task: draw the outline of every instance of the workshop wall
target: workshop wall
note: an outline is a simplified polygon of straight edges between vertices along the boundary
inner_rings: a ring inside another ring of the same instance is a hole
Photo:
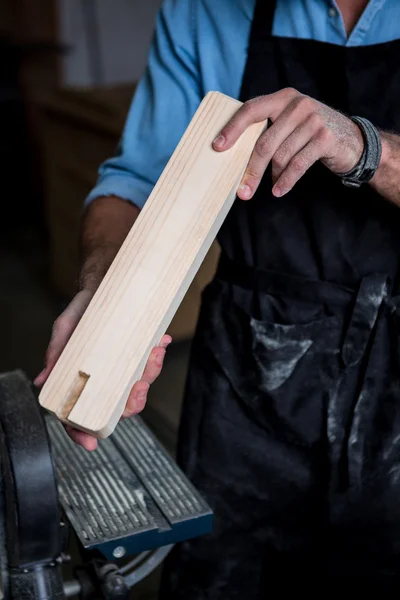
[[[54,321],[75,293],[79,265],[78,246],[79,227],[83,200],[95,183],[100,162],[113,154],[117,146],[136,84],[144,69],[155,16],[162,0],[0,0],[0,175],[2,183],[0,198],[0,331],[0,374],[21,368],[32,381],[41,370]],[[152,387],[144,416],[163,444],[174,453],[191,340],[198,315],[201,291],[214,272],[218,253],[218,246],[214,246],[184,300],[170,328],[175,343],[168,350],[162,377]],[[158,584],[157,573],[135,588],[135,599],[140,600],[155,600]],[[70,549],[74,565],[78,559],[76,551]]]
[[[75,293],[79,263],[78,250],[79,225],[83,200],[96,181],[98,165],[115,151],[137,82],[144,68],[156,13],[162,0],[0,0],[0,176],[2,181],[0,231],[0,373],[22,368],[32,381],[41,369],[54,321]],[[168,351],[162,377],[152,386],[144,417],[170,451],[174,452],[191,340],[199,311],[201,291],[214,272],[219,248],[214,245],[184,300],[170,328],[174,341]],[[135,591],[136,600],[155,600],[158,581],[155,576],[145,580]]]
[[[156,13],[162,0],[112,0],[59,0],[59,12],[60,38],[69,50],[62,62],[62,75],[64,84],[74,86],[115,85],[136,81],[140,76],[145,65]]]
[[[2,281],[0,292],[0,326],[6,334],[0,353],[0,371],[21,367],[33,378],[40,369],[54,319],[75,294],[79,265],[78,239],[83,200],[95,183],[99,164],[115,152],[136,85],[144,69],[157,11],[162,0],[35,0],[3,0],[0,4],[0,115],[2,134],[0,141],[0,173],[4,188],[0,199],[2,214],[0,221],[3,237],[0,246],[0,274]],[[202,290],[214,274],[219,253],[218,245],[214,244],[182,303],[169,329],[178,350],[169,349],[171,377],[155,389],[152,418],[160,430],[164,428],[172,446],[178,422],[188,349],[197,321]]]

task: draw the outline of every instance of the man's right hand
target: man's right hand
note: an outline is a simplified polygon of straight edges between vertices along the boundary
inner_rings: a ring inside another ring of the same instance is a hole
[[[92,291],[84,290],[77,294],[69,305],[55,322],[53,328],[51,339],[46,354],[44,367],[33,383],[38,387],[42,387],[49,376],[57,361],[94,295]],[[142,411],[145,405],[149,388],[161,372],[166,349],[171,341],[170,336],[164,335],[159,345],[152,350],[141,380],[135,383],[129,396],[123,417],[127,418]],[[93,436],[65,425],[66,431],[75,442],[87,450],[95,450],[97,446],[97,440]]]

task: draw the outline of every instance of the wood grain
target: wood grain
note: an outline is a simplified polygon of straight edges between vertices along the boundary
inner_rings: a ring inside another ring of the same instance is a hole
[[[73,426],[101,438],[111,434],[122,414],[131,387],[141,376],[151,349],[159,343],[230,209],[236,196],[237,188],[257,139],[266,123],[253,124],[241,137],[232,149],[220,154],[212,149],[212,141],[240,106],[240,102],[216,92],[210,92],[203,100],[134,225],[53,370],[40,395],[40,404],[59,418]]]

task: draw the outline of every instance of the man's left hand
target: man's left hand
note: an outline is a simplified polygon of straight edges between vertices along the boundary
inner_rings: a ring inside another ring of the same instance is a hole
[[[267,130],[262,134],[257,142],[238,191],[238,196],[245,201],[252,198],[268,165],[272,161],[273,194],[277,197],[281,197],[290,191],[296,183],[318,159],[334,173],[345,173],[355,167],[363,153],[363,138],[359,127],[348,117],[313,99],[300,93],[294,89],[288,88],[272,94],[255,98],[245,103],[237,112],[214,141],[214,150],[225,151],[232,147],[244,131],[252,124],[269,119],[271,123]]]

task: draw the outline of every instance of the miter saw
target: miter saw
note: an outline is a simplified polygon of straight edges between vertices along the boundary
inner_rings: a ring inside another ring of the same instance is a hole
[[[212,528],[212,512],[204,500],[179,469],[140,417],[121,422],[111,437],[100,442],[98,450],[90,454],[71,442],[60,423],[52,417],[43,415],[29,380],[21,371],[0,375],[0,459],[1,463],[0,516],[0,560],[2,597],[6,600],[61,600],[74,597],[84,600],[123,600],[131,598],[132,588],[162,562],[175,543],[210,532]],[[69,534],[75,532],[83,558],[82,565],[75,568],[73,579],[66,581],[63,575],[63,563],[68,560]]]

